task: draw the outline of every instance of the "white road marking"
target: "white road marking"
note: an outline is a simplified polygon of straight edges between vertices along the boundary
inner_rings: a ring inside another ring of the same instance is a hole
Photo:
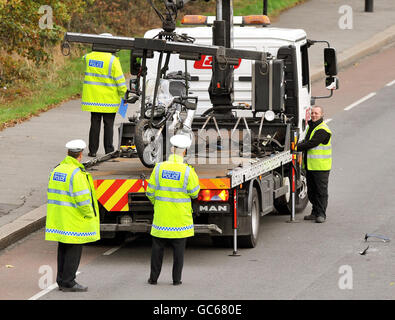
[[[119,246],[112,248],[103,253],[102,255],[107,256],[112,254],[123,247],[124,246],[129,243],[137,239],[139,237],[135,235],[130,237],[126,239],[125,239],[124,243],[123,243]]]
[[[37,300],[46,294],[59,287],[57,283],[54,283],[36,294],[28,299],[29,300]],[[76,275],[78,275],[82,272],[78,271],[77,270]]]
[[[105,256],[106,256],[110,255],[115,252],[121,248],[123,247],[121,246],[116,247],[112,248],[102,254]]]
[[[374,93],[371,93],[357,101],[350,105],[343,109],[346,111],[350,110],[351,109],[365,101],[376,95],[376,92],[372,92]]]
[[[388,86],[388,87],[394,85],[395,84],[395,80],[394,80],[390,82],[385,85]]]

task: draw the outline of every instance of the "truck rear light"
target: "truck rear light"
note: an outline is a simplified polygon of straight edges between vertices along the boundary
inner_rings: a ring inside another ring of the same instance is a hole
[[[229,191],[227,190],[211,190],[205,189],[200,191],[197,200],[200,201],[220,201],[224,202],[229,200]]]
[[[181,23],[183,24],[194,25],[206,25],[207,23],[207,16],[199,15],[185,15],[182,19]]]
[[[243,16],[242,20],[242,24],[245,25],[262,25],[267,26],[265,25],[270,25],[270,19],[265,15],[251,15],[249,16]]]

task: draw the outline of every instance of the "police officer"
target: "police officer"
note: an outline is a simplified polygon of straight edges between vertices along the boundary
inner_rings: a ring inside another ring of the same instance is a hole
[[[332,163],[332,154],[331,139],[332,133],[328,126],[323,119],[324,112],[322,107],[318,106],[313,106],[311,112],[311,119],[308,123],[305,139],[297,145],[297,151],[304,151],[304,161],[303,165],[306,170],[306,176],[309,200],[312,204],[312,211],[310,215],[304,217],[305,220],[313,220],[318,223],[326,222],[326,210],[328,202],[328,187],[329,175]]]
[[[57,276],[56,280],[60,290],[78,292],[87,291],[88,287],[78,284],[75,280],[77,271],[80,261],[82,250],[82,244],[96,241],[100,239],[100,226],[98,205],[92,178],[81,163],[82,157],[82,153],[86,146],[85,142],[81,140],[72,140],[65,145],[68,150],[68,154],[65,158],[50,174],[47,194],[48,198],[45,237],[46,241],[58,241],[57,266]]]
[[[175,135],[170,140],[174,153],[169,156],[168,161],[163,162],[156,165],[151,175],[146,194],[154,206],[154,216],[151,230],[152,240],[151,268],[150,277],[147,283],[156,284],[161,271],[165,244],[170,244],[173,250],[173,266],[172,273],[173,285],[178,285],[182,283],[181,280],[184,257],[184,252],[187,238],[194,235],[194,227],[193,223],[191,199],[197,198],[200,189],[198,176],[192,167],[183,163],[183,158],[191,144],[190,138],[184,135]]]
[[[86,67],[82,96],[82,110],[91,112],[91,123],[89,135],[89,151],[88,156],[95,157],[99,146],[99,141],[101,121],[103,117],[104,129],[104,148],[106,154],[114,151],[113,142],[113,131],[115,116],[121,102],[121,98],[123,98],[127,90],[126,84],[119,58],[111,53],[104,52],[93,51],[83,56]],[[111,34],[106,33],[101,35],[111,36]]]

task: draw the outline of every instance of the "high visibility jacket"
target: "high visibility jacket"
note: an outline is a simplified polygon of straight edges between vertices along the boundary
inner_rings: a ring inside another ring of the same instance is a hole
[[[45,236],[45,240],[76,244],[92,242],[100,239],[100,231],[99,210],[95,191],[91,175],[85,171],[84,167],[79,161],[72,157],[68,156],[51,172],[50,176],[47,193],[48,198]]]
[[[106,113],[116,113],[120,104],[121,100],[124,96],[127,90],[125,79],[122,70],[119,58],[110,53],[93,51],[93,52],[86,54],[83,58],[86,65],[82,96],[82,110],[84,111]]]
[[[320,144],[316,147],[307,150],[307,170],[314,171],[327,171],[331,170],[332,160],[332,154],[331,137],[327,144]],[[325,122],[322,122],[313,129],[309,137],[305,137],[309,140],[313,138],[315,131],[322,129],[332,135],[332,133],[328,126]],[[309,131],[309,126],[307,126],[306,130]]]
[[[189,237],[194,235],[194,227],[193,223],[191,199],[197,198],[200,189],[198,176],[192,167],[183,163],[183,157],[174,154],[169,156],[168,161],[163,162],[156,165],[151,175],[146,194],[154,206],[154,216],[150,235],[161,238],[182,238]]]

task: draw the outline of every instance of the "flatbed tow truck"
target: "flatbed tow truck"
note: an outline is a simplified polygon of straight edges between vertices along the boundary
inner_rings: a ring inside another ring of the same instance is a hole
[[[134,151],[140,122],[151,123],[148,127],[157,129],[148,144],[160,137],[161,141],[160,160],[168,155],[170,148],[168,141],[172,134],[169,121],[161,127],[154,125],[152,111],[157,111],[155,103],[149,108],[151,113],[146,114],[146,61],[154,56],[154,52],[169,56],[177,54],[182,61],[197,61],[204,55],[213,57],[212,78],[209,90],[212,107],[199,116],[194,115],[193,120],[186,127],[185,120],[196,108],[196,104],[188,104],[183,116],[184,124],[181,129],[190,129],[188,133],[194,141],[186,159],[195,169],[199,179],[201,190],[197,199],[192,201],[195,232],[209,234],[216,245],[233,244],[233,253],[237,254],[238,246],[252,248],[258,244],[260,217],[276,210],[290,215],[290,222],[295,221],[295,213],[303,210],[307,204],[307,187],[302,162],[302,154],[296,151],[296,143],[303,135],[311,104],[316,97],[311,97],[307,53],[307,48],[317,42],[303,38],[286,42],[279,40],[275,52],[231,48],[232,2],[217,0],[217,20],[213,22],[213,45],[200,45],[192,43],[184,34],[181,38],[185,41],[175,41],[173,37],[167,37],[176,27],[165,30],[165,36],[153,39],[104,36],[66,32],[62,48],[67,49],[71,42],[91,44],[98,50],[113,52],[122,49],[131,50],[131,73],[139,76],[138,81],[143,87],[140,92],[141,112],[119,127],[119,149],[113,153],[89,161],[84,164],[92,173],[100,208],[101,231],[102,237],[112,237],[120,233],[149,233],[153,217],[153,208],[145,193],[152,170]],[[233,105],[233,93],[238,88],[233,86],[233,67],[240,63],[240,59],[251,61],[251,82],[252,104],[242,107]],[[327,88],[331,90],[330,97],[338,85],[335,50],[328,45],[324,50]],[[160,57],[153,102],[156,97],[160,80],[165,75],[168,59],[162,69]],[[180,1],[164,1],[176,9],[180,7]],[[137,73],[135,67],[136,57],[142,59]],[[249,114],[238,115],[235,111],[241,109]],[[131,80],[130,87],[136,87],[136,80]],[[185,102],[190,97],[187,89]],[[267,28],[261,24],[255,28]]]

